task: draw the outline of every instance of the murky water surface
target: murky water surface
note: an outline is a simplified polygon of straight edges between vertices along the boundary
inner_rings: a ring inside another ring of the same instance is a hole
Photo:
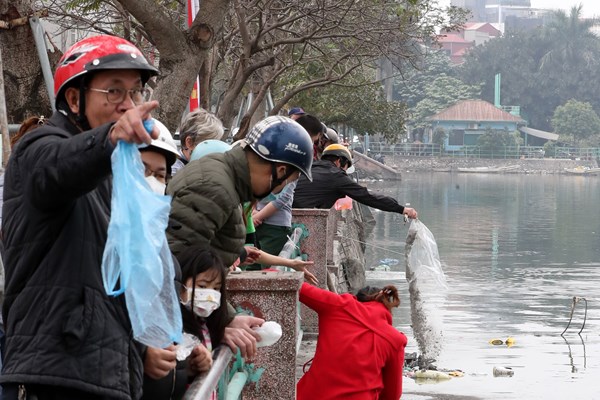
[[[394,186],[383,182],[368,183],[369,188],[395,197],[402,203],[409,203],[419,211],[420,218],[436,237],[449,288],[440,311],[443,321],[443,348],[437,364],[440,368],[463,370],[466,376],[437,384],[420,385],[411,379],[404,379],[405,399],[425,399],[427,394],[470,396],[482,399],[600,399],[600,177],[434,173],[430,174],[404,174],[403,181]],[[404,271],[404,245],[407,229],[399,215],[374,211],[377,224],[370,242],[386,250],[371,247],[367,254],[368,265],[379,265],[381,259],[392,258],[401,260],[392,270]],[[403,304],[394,317],[394,323],[409,336],[408,353],[418,350],[412,337],[406,280],[396,278],[393,282],[401,288]],[[563,338],[560,334],[567,326],[574,296],[587,298],[587,317],[584,317],[585,304],[582,300],[576,305],[571,326]],[[493,377],[493,366],[512,367],[514,377]],[[512,336],[517,343],[511,347],[490,345],[488,341],[496,338],[504,340]],[[577,334],[586,318],[581,337]]]

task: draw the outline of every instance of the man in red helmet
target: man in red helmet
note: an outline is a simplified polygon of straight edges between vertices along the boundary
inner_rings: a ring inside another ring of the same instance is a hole
[[[128,41],[112,36],[97,36],[80,41],[68,50],[60,60],[55,75],[56,112],[47,123],[25,136],[14,149],[6,169],[2,229],[5,251],[6,293],[2,311],[6,329],[6,344],[1,381],[5,391],[4,398],[51,399],[138,399],[141,395],[143,369],[142,356],[133,339],[123,296],[107,297],[101,277],[101,264],[110,215],[111,185],[111,154],[118,140],[136,143],[149,143],[158,137],[158,128],[154,127],[149,135],[142,123],[159,104],[155,101],[145,102],[145,83],[159,71],[146,61],[141,52]]]

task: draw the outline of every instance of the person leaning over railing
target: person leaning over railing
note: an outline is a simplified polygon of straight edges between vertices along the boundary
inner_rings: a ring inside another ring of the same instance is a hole
[[[335,400],[339,399],[354,400],[398,400],[402,393],[402,375],[407,337],[392,325],[391,309],[400,305],[397,289],[392,284],[381,289],[367,286],[359,291],[356,296],[349,294],[340,295],[303,283],[300,292],[300,301],[318,313],[319,318],[318,327],[319,335],[315,355],[310,368],[297,384],[297,400]]]
[[[334,144],[327,147],[323,152],[321,159],[313,163],[313,177],[312,182],[301,177],[298,181],[294,195],[293,208],[315,208],[328,209],[332,207],[338,199],[348,196],[359,203],[388,212],[394,212],[405,215],[409,218],[416,219],[418,215],[415,209],[402,206],[394,199],[388,196],[375,194],[351,179],[346,172],[353,162],[351,153],[344,145]]]

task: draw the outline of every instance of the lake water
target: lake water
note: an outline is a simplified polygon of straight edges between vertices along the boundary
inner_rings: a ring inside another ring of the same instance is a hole
[[[405,174],[402,181],[392,185],[388,182],[368,183],[369,188],[394,197],[418,210],[420,219],[435,236],[449,287],[439,311],[443,322],[443,342],[441,354],[436,364],[442,369],[461,369],[466,375],[436,384],[419,384],[405,377],[403,399],[455,398],[494,399],[600,399],[600,177],[521,175],[502,175],[453,173]],[[399,215],[374,210],[376,224],[367,253],[367,266],[379,265],[381,259],[394,258],[400,261],[392,270],[405,271],[404,244],[408,227]],[[418,351],[410,325],[409,301],[406,280],[396,278],[391,281],[401,289],[403,303],[394,316],[394,324],[410,338],[407,353]],[[576,305],[571,326],[563,338],[561,334],[568,323],[574,296],[587,298],[587,316],[581,337],[577,334],[583,325],[585,304],[582,300]],[[514,377],[493,377],[493,366],[512,367]],[[490,345],[488,340],[513,337],[517,343],[511,347]],[[380,280],[368,283],[383,284]]]

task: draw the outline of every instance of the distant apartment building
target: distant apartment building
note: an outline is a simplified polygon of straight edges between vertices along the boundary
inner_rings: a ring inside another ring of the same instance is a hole
[[[471,12],[470,22],[486,22],[504,24],[506,17],[511,16],[526,17],[531,7],[531,0],[451,0],[451,5],[467,9]]]
[[[460,64],[464,62],[464,57],[472,47],[480,45],[491,39],[501,36],[501,32],[490,23],[483,23],[467,22],[460,31],[447,33],[439,35],[438,40],[439,45],[448,55],[453,64]]]

